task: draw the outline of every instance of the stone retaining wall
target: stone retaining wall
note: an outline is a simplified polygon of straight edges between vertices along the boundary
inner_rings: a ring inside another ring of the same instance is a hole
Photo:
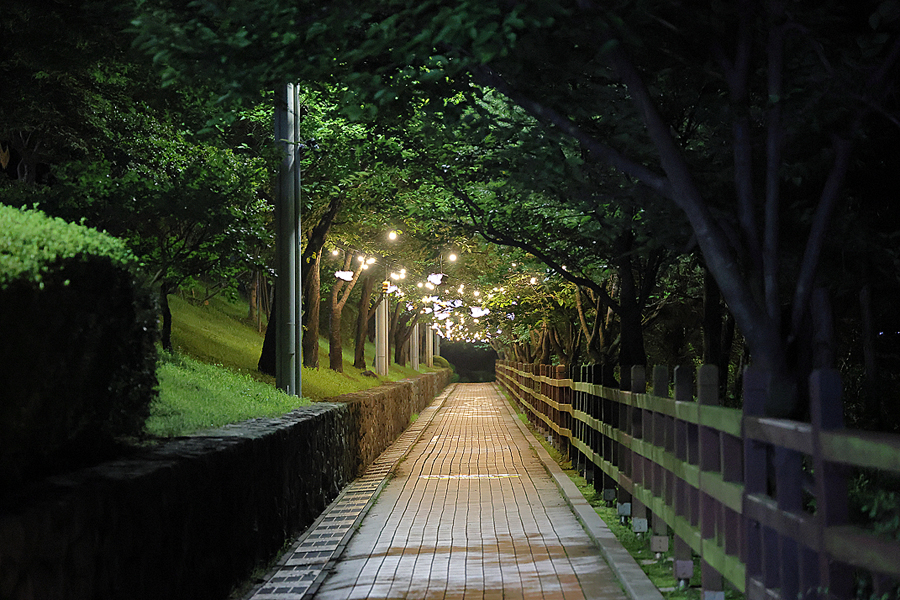
[[[257,566],[268,562],[287,540],[310,524],[345,485],[361,473],[409,424],[411,414],[422,410],[449,383],[450,371],[444,370],[306,407],[274,419],[256,419],[187,438],[179,438],[137,456],[111,462],[29,486],[0,500],[0,599],[64,598],[79,599],[222,599]]]

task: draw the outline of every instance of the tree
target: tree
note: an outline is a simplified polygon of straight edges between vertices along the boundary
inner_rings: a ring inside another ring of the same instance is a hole
[[[157,285],[163,318],[161,339],[165,349],[171,350],[171,314],[168,308],[168,296],[189,279],[202,277],[231,280],[240,272],[259,263],[254,251],[267,236],[264,226],[270,209],[258,193],[267,176],[263,162],[243,159],[230,151],[212,146],[192,144],[167,125],[134,112],[111,145],[120,154],[112,160],[97,158],[68,163],[65,168],[56,170],[59,181],[52,192],[57,196],[56,211],[73,217],[80,216],[93,226],[102,228],[125,240],[149,272],[151,284]]]
[[[365,266],[364,262],[360,261],[354,272],[349,270],[353,264],[353,253],[346,253],[343,264],[342,275],[334,283],[330,295],[329,357],[329,368],[338,372],[343,372],[343,366],[341,325],[343,308],[349,297]]]
[[[874,11],[867,5],[824,4],[801,5],[772,0],[760,6],[749,0],[689,10],[674,2],[649,2],[602,7],[592,2],[543,3],[536,0],[508,5],[434,2],[358,3],[303,7],[289,38],[274,34],[290,9],[272,0],[254,5],[245,18],[236,4],[212,29],[213,11],[204,5],[182,14],[161,7],[145,17],[142,44],[162,53],[173,72],[185,65],[236,83],[232,90],[254,85],[254,78],[276,75],[272,67],[240,75],[244,60],[263,50],[286,60],[277,68],[295,77],[334,77],[348,85],[356,100],[347,104],[356,115],[381,106],[398,113],[413,107],[462,115],[462,99],[478,95],[471,82],[497,90],[551,130],[577,141],[588,161],[609,166],[680,208],[690,224],[696,244],[747,342],[754,363],[770,373],[768,414],[779,416],[797,414],[805,368],[794,362],[811,343],[812,330],[827,331],[827,307],[815,291],[829,226],[845,194],[846,177],[853,164],[853,149],[881,126],[896,120],[896,74],[900,45],[896,4],[887,1]],[[229,61],[202,60],[211,50]],[[181,36],[198,33],[195,44]]]
[[[31,184],[48,179],[47,166],[80,156],[90,146],[88,141],[104,129],[105,101],[102,89],[103,78],[123,66],[129,40],[120,33],[126,21],[118,10],[100,9],[80,2],[60,3],[47,0],[12,0],[4,5],[4,17],[0,25],[0,77],[5,82],[0,119],[0,143],[9,154],[8,174],[21,183]]]
[[[477,232],[490,242],[522,249],[541,260],[562,278],[589,291],[613,311],[619,320],[618,362],[624,369],[646,363],[643,339],[643,319],[661,269],[671,260],[675,244],[683,245],[688,234],[668,212],[659,208],[642,188],[584,162],[577,147],[564,143],[549,145],[536,121],[518,111],[504,107],[495,112],[496,103],[488,97],[477,123],[453,131],[461,139],[445,141],[432,134],[444,155],[440,182],[453,192],[451,201],[436,204],[440,217],[470,232]],[[608,280],[616,278],[615,298],[608,294]],[[607,351],[591,353],[591,357],[606,362]],[[602,339],[584,331],[585,338],[593,342]],[[558,331],[548,329],[552,343]],[[426,209],[431,214],[436,213],[434,204]]]
[[[171,349],[171,318],[166,297],[183,282],[196,277],[232,278],[239,269],[260,263],[256,254],[266,236],[264,228],[268,210],[262,197],[267,183],[265,157],[257,153],[227,149],[223,132],[195,133],[216,109],[209,94],[200,87],[179,87],[160,92],[158,81],[142,56],[129,54],[130,37],[123,33],[125,14],[89,3],[14,3],[3,25],[10,34],[0,68],[8,78],[11,110],[2,111],[0,138],[8,138],[18,157],[17,181],[7,185],[4,202],[36,204],[52,215],[83,222],[124,238],[148,271],[150,281],[158,286],[163,319],[162,343]],[[52,27],[63,33],[50,42],[43,31]],[[39,179],[39,168],[47,172]]]

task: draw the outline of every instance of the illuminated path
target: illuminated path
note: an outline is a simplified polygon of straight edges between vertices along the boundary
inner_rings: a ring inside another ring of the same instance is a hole
[[[256,600],[295,598],[339,599],[362,598],[538,598],[571,599],[628,597],[615,573],[621,576],[632,597],[662,598],[565,476],[516,417],[494,384],[455,384],[422,414],[407,436],[386,452],[390,467],[374,465],[375,478],[387,483],[377,489],[374,481],[359,481],[360,489],[346,491],[286,558],[280,570],[252,597]],[[375,504],[365,502],[379,491]],[[573,509],[586,524],[583,528]]]

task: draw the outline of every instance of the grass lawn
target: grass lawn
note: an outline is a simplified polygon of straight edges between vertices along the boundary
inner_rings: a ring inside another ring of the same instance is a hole
[[[419,371],[391,364],[386,378],[363,376],[361,370],[353,367],[353,341],[344,342],[344,373],[339,373],[322,366],[318,369],[302,368],[302,398],[289,396],[276,389],[274,378],[259,372],[257,366],[265,334],[258,331],[256,322],[248,320],[246,303],[217,296],[204,303],[196,303],[175,294],[169,298],[173,319],[173,355],[161,354],[157,373],[160,384],[160,396],[151,407],[151,416],[147,423],[147,433],[157,437],[188,435],[200,430],[258,417],[279,415],[309,403],[415,376],[428,369],[421,367]],[[319,339],[320,365],[328,365],[327,340]],[[367,365],[374,362],[374,345],[366,344]]]
[[[203,429],[223,426],[227,424],[256,417],[277,416],[311,403],[308,399],[287,395],[273,386],[256,380],[244,374],[219,366],[208,364],[184,355],[161,354],[157,372],[160,394],[158,398],[151,406],[151,415],[146,424],[147,433],[156,437],[167,437],[187,435]]]

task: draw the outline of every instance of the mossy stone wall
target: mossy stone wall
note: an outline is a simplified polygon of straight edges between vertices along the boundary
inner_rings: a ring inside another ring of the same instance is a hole
[[[64,597],[74,599],[222,599],[256,567],[271,559],[285,542],[311,524],[346,484],[356,477],[408,426],[411,414],[422,410],[448,384],[450,372],[445,370],[298,409],[280,418],[256,419],[186,438],[179,438],[135,456],[31,484],[0,500],[0,599]]]

